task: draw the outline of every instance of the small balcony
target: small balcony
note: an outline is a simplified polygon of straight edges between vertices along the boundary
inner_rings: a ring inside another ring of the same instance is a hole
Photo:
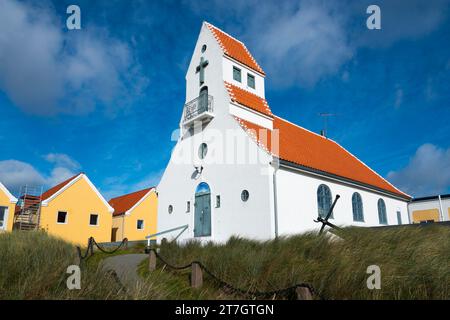
[[[206,122],[211,120],[214,118],[213,107],[213,96],[205,94],[201,94],[199,97],[185,104],[184,108],[183,117],[183,126],[188,127],[194,125],[195,122]]]

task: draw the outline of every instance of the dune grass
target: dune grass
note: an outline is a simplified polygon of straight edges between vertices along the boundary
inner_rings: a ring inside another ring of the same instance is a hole
[[[189,242],[182,246],[170,243],[162,245],[160,255],[173,264],[182,265],[194,260],[199,260],[219,277],[241,289],[268,291],[279,289],[303,282],[310,283],[325,299],[450,299],[450,228],[439,226],[413,227],[379,229],[347,228],[338,232],[345,241],[331,241],[326,237],[311,233],[264,242],[233,238],[223,245],[217,245],[210,243],[203,245],[197,242]],[[371,265],[378,265],[381,269],[381,290],[371,290],[367,289],[367,268]]]
[[[160,255],[172,264],[183,265],[198,259],[215,274],[224,280],[241,289],[268,291],[288,287],[301,282],[310,283],[325,299],[450,299],[450,228],[437,226],[382,229],[345,228],[338,233],[344,241],[331,241],[326,237],[311,233],[263,242],[234,238],[222,245],[210,243],[203,245],[197,242],[190,242],[183,245],[168,243],[160,246]],[[0,299],[236,299],[247,298],[222,289],[206,274],[202,289],[191,289],[189,285],[189,271],[173,272],[159,262],[157,270],[151,273],[147,271],[147,261],[143,261],[139,270],[145,281],[133,291],[125,290],[112,275],[101,269],[101,262],[107,255],[96,252],[82,267],[81,290],[68,290],[66,286],[67,266],[79,263],[74,245],[49,236],[43,232],[14,232],[0,234]],[[368,265],[378,265],[381,269],[381,290],[369,290],[365,284],[368,276],[366,272]],[[120,251],[116,254],[131,253],[142,248]],[[273,297],[281,300],[286,297]]]

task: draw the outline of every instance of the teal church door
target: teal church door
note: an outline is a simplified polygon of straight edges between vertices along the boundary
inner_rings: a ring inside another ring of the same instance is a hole
[[[199,184],[196,190],[195,197],[195,205],[194,203],[195,211],[195,215],[194,236],[196,237],[211,236],[211,195],[209,185],[203,182]]]

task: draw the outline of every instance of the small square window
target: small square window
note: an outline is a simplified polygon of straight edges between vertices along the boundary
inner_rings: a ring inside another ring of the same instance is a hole
[[[187,203],[186,212],[189,213],[190,211],[190,201],[187,201]]]
[[[137,220],[137,229],[140,230],[144,229],[144,220]]]
[[[64,224],[67,222],[67,212],[59,211],[57,217],[57,223]]]
[[[221,202],[220,195],[217,195],[216,198],[216,208],[220,208],[221,204],[221,203],[220,200]]]
[[[255,76],[252,75],[248,73],[247,76],[247,83],[248,87],[250,87],[254,89],[255,89]]]
[[[236,81],[241,82],[241,69],[238,68],[233,66],[233,79]]]
[[[95,226],[98,225],[98,214],[91,214],[90,217],[90,224],[91,226]]]

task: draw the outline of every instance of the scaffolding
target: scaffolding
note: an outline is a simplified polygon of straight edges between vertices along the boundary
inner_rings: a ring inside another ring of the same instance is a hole
[[[36,230],[39,228],[41,208],[42,194],[43,190],[43,186],[32,186],[26,185],[21,187],[19,193],[14,218],[14,230],[20,230],[27,231]]]

